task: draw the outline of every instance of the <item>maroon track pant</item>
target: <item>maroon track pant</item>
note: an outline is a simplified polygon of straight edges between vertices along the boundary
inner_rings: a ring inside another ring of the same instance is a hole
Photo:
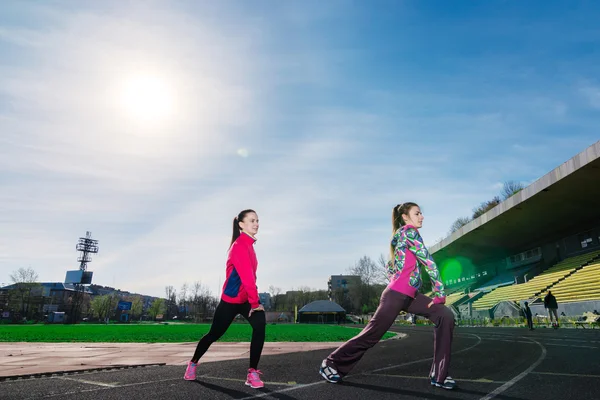
[[[369,349],[378,343],[394,322],[400,311],[404,311],[427,318],[435,324],[434,333],[434,352],[433,365],[430,373],[436,377],[436,381],[443,382],[447,376],[451,353],[451,348],[454,326],[454,315],[448,307],[440,304],[435,304],[428,308],[428,304],[433,300],[419,293],[415,299],[386,287],[382,294],[379,306],[373,317],[365,328],[356,336],[341,346],[327,357],[327,364],[336,369],[341,376],[348,374],[365,353]]]

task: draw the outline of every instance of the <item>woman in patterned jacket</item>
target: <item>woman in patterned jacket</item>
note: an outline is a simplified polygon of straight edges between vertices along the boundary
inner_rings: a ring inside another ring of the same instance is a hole
[[[424,218],[418,205],[410,202],[395,206],[392,215],[393,234],[390,245],[391,260],[388,264],[390,282],[382,294],[379,306],[373,317],[362,331],[332,353],[323,361],[319,371],[323,378],[332,383],[338,382],[348,374],[369,348],[377,344],[394,322],[401,310],[403,311],[425,317],[434,322],[434,354],[430,377],[431,385],[453,390],[457,384],[448,374],[454,325],[454,313],[444,305],[446,297],[438,268],[423,242],[418,230],[422,226]],[[422,285],[421,266],[425,269],[432,283],[433,299],[418,292]]]

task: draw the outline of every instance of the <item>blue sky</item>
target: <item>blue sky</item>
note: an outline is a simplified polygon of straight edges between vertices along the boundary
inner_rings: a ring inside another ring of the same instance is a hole
[[[600,139],[600,30],[597,23],[600,5],[590,2],[448,2],[386,1],[362,2],[143,2],[4,2],[0,3],[0,257],[0,282],[8,282],[10,271],[31,266],[44,281],[62,281],[66,270],[77,268],[75,242],[89,229],[100,242],[100,252],[90,265],[96,283],[152,295],[164,295],[164,286],[200,281],[217,294],[222,281],[232,219],[242,208],[256,208],[262,224],[256,248],[260,262],[258,284],[262,292],[272,285],[288,290],[300,287],[325,288],[328,275],[342,273],[364,254],[376,258],[387,251],[392,206],[414,200],[422,206],[426,219],[422,234],[429,245],[444,237],[456,217],[469,215],[474,206],[498,194],[501,183],[510,179],[530,183]]]

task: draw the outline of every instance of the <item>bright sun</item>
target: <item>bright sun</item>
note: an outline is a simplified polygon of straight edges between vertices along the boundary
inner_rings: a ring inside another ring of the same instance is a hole
[[[122,90],[121,102],[128,115],[134,119],[141,122],[156,122],[164,120],[173,114],[173,97],[171,89],[166,81],[155,75],[145,75],[139,74],[132,77],[125,81]]]

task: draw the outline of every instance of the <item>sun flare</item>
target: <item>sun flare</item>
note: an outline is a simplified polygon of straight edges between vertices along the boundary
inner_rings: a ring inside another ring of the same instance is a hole
[[[135,120],[142,122],[157,122],[165,120],[173,114],[173,98],[172,89],[165,80],[155,75],[140,74],[131,77],[125,81],[122,89],[121,100],[122,105],[126,113]]]

